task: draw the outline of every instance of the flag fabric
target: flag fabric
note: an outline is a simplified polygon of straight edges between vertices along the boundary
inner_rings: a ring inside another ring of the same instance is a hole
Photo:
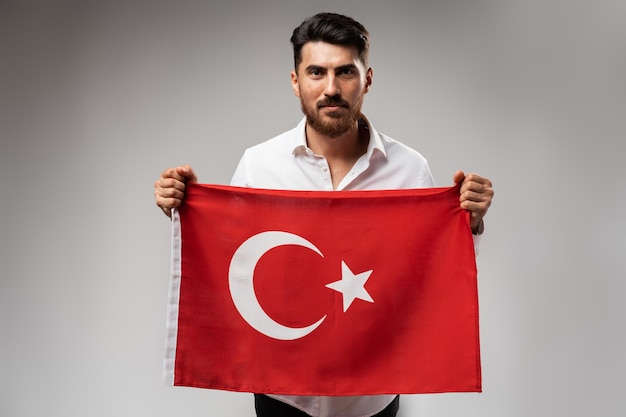
[[[293,191],[252,189],[228,186],[188,184],[184,204],[173,213],[172,273],[169,299],[164,380],[170,385],[272,394],[314,395],[357,395],[452,392],[481,392],[481,383],[476,262],[468,212],[459,207],[459,186],[444,188],[372,191]]]

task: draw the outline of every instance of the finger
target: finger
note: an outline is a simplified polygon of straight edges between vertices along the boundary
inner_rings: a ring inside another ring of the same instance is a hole
[[[182,191],[186,190],[185,189],[185,182],[178,179],[172,178],[161,178],[155,182],[155,189],[159,188],[160,189],[170,189],[170,188]]]
[[[460,207],[465,210],[470,214],[470,222],[473,231],[486,214],[489,206],[482,202],[474,202],[467,200],[460,203]]]
[[[479,201],[465,200],[460,203],[461,208],[469,211],[472,217],[481,218],[487,213],[490,203],[486,201]]]
[[[161,173],[160,178],[176,178],[181,176],[177,173],[175,168],[167,168]]]
[[[468,190],[461,193],[460,198],[460,202],[468,201],[475,202],[481,202],[485,201],[489,198],[488,197],[485,193]]]
[[[162,210],[164,214],[171,218],[173,208],[179,207],[181,205],[182,201],[178,199],[173,199],[157,198],[156,203],[158,207]]]
[[[485,214],[491,205],[493,197],[493,190],[489,189],[482,192],[466,191],[461,194],[460,199],[460,203],[461,207],[467,210],[474,211],[481,213],[481,216]]]
[[[474,173],[469,173],[471,174],[466,175],[464,181],[469,183],[470,182],[479,184],[484,185],[490,187],[492,186],[491,181],[487,178],[486,178]]]
[[[478,193],[482,193],[493,194],[492,184],[490,180],[486,178],[478,176],[474,174],[469,174],[471,175],[466,176],[461,188],[461,193],[468,191],[473,191]]]
[[[168,209],[180,206],[184,197],[184,192],[185,184],[179,181],[169,178],[161,179],[155,182],[154,189],[156,204],[163,209]]]
[[[490,188],[482,184],[477,183],[473,182],[468,182],[461,185],[460,194],[462,198],[464,195],[485,194],[489,194]]]
[[[188,182],[197,182],[197,177],[195,173],[190,165],[183,165],[175,168],[176,173],[180,176],[182,177],[183,181]]]
[[[158,197],[156,200],[157,207],[158,206],[163,209],[170,209],[179,207],[182,203],[182,199],[172,198]]]
[[[460,200],[460,204],[461,208],[480,214],[481,218],[485,214],[490,206],[492,201],[493,193],[486,192],[484,193],[476,193],[471,191],[467,191],[461,195]]]
[[[184,196],[184,184],[179,183],[177,184],[182,184],[182,188],[172,187],[161,187],[159,186],[155,188],[155,196],[163,198],[171,198],[182,199]]]
[[[163,179],[169,178],[174,179],[181,182],[185,182],[186,180],[186,171],[182,169],[180,168],[182,167],[176,167],[174,168],[169,168],[163,171],[161,174],[160,178]]]

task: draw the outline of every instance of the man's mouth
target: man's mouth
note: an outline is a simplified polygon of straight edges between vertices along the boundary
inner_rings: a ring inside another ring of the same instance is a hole
[[[324,108],[330,110],[338,110],[344,108],[346,109],[350,107],[346,104],[342,103],[325,103],[327,104],[322,104],[318,105],[318,108]]]
[[[347,103],[342,100],[324,100],[318,104],[318,108],[325,108],[337,110],[341,108],[349,108],[349,107],[348,103]]]

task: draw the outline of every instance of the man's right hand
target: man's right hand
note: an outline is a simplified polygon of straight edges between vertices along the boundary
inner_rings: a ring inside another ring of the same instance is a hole
[[[197,178],[192,168],[188,165],[184,165],[174,168],[169,168],[162,172],[161,176],[154,184],[154,192],[156,203],[168,217],[171,217],[171,209],[181,206],[185,193],[185,184],[188,182],[197,182]]]

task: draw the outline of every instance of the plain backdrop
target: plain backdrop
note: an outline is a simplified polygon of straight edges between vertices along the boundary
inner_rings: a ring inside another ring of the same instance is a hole
[[[403,396],[401,416],[625,416],[626,366],[626,191],[626,3],[620,0],[568,1],[287,1],[0,1],[0,245],[0,415],[10,417],[53,416],[252,416],[251,394],[162,386],[161,375],[170,256],[170,223],[154,204],[152,185],[164,168],[184,163],[193,165],[203,183],[228,183],[243,149],[295,126],[301,117],[298,99],[290,92],[291,32],[304,18],[321,11],[343,12],[362,22],[372,34],[373,87],[365,100],[364,111],[379,130],[415,148],[427,157],[438,185],[450,185],[455,169],[477,172],[492,179],[496,192],[478,257],[484,393]]]

